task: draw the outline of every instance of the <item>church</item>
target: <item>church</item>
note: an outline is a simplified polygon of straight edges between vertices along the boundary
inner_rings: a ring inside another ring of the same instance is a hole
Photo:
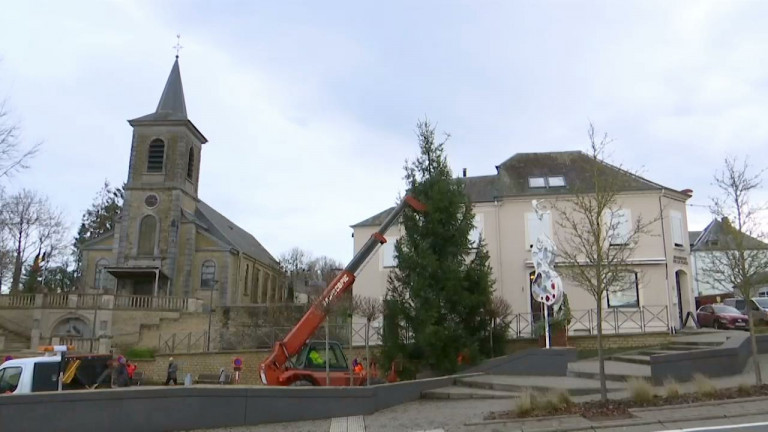
[[[177,55],[155,112],[128,121],[133,129],[128,174],[122,211],[113,231],[86,243],[83,248],[82,291],[92,294],[115,294],[119,296],[144,296],[197,298],[214,305],[268,304],[285,301],[287,293],[277,260],[256,238],[201,200],[198,196],[202,151],[207,139],[188,117]]]

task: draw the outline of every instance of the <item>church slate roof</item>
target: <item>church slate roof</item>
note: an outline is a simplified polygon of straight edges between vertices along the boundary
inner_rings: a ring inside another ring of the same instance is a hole
[[[684,196],[682,192],[666,187],[602,161],[596,161],[586,153],[579,151],[563,151],[561,152],[517,153],[496,167],[497,174],[491,175],[457,178],[464,184],[465,190],[471,202],[491,202],[500,198],[567,194],[577,190],[584,192],[590,192],[595,163],[599,163],[622,178],[622,190],[626,191],[667,190],[679,193]],[[563,176],[565,180],[565,187],[530,188],[528,181],[529,177],[547,177],[550,176]],[[351,228],[380,225],[386,217],[391,208],[354,224]]]
[[[256,259],[264,263],[277,266],[278,262],[255,237],[215,210],[204,202],[200,201],[198,205],[194,216],[207,227],[209,232],[218,239],[236,249],[251,256]]]
[[[178,57],[173,65],[156,110],[155,112],[135,119],[132,121],[147,121],[170,120],[188,120],[184,95],[180,72]]]

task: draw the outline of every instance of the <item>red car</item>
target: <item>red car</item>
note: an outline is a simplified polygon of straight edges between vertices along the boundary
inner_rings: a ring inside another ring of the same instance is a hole
[[[748,330],[748,317],[733,307],[721,304],[703,305],[697,312],[697,321],[701,327],[712,327],[716,329],[739,329]]]

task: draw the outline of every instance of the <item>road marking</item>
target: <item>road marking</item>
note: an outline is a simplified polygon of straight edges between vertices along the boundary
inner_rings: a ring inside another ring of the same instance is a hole
[[[727,430],[759,426],[764,426],[768,425],[768,422],[759,422],[757,423],[753,423],[734,425],[715,426],[705,427],[701,427],[681,429],[673,429],[661,431],[659,432],[686,432],[709,431],[729,429]]]
[[[353,416],[351,417],[342,417],[332,418],[330,428],[330,432],[365,432],[364,416]]]

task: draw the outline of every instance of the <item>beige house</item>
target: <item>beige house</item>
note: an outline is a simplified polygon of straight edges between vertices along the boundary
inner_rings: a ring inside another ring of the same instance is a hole
[[[554,201],[567,199],[573,185],[590,177],[590,166],[594,161],[581,151],[545,153],[518,153],[496,167],[496,174],[462,178],[476,215],[474,238],[482,234],[487,244],[496,283],[495,290],[510,302],[516,315],[512,331],[518,336],[530,336],[533,322],[540,312],[540,304],[532,300],[530,288],[533,271],[530,248],[542,229],[557,243],[557,213],[555,209],[540,223],[533,210],[532,200]],[[649,221],[661,216],[640,239],[631,259],[634,274],[630,275],[625,286],[614,287],[604,301],[604,331],[619,333],[655,331],[669,331],[679,327],[687,312],[695,311],[689,262],[690,253],[686,220],[686,202],[691,196],[689,192],[669,188],[605,164],[610,169],[627,179],[625,190],[620,195],[620,208],[617,212],[623,219],[619,229],[627,229],[639,215]],[[387,241],[359,274],[354,287],[355,294],[376,297],[385,296],[387,273],[395,266],[394,243],[401,234],[400,227],[396,225],[388,232]],[[573,314],[571,333],[594,333],[596,326],[594,299],[583,290],[567,280],[563,280]],[[390,208],[352,226],[355,251],[359,250],[385,217]]]

